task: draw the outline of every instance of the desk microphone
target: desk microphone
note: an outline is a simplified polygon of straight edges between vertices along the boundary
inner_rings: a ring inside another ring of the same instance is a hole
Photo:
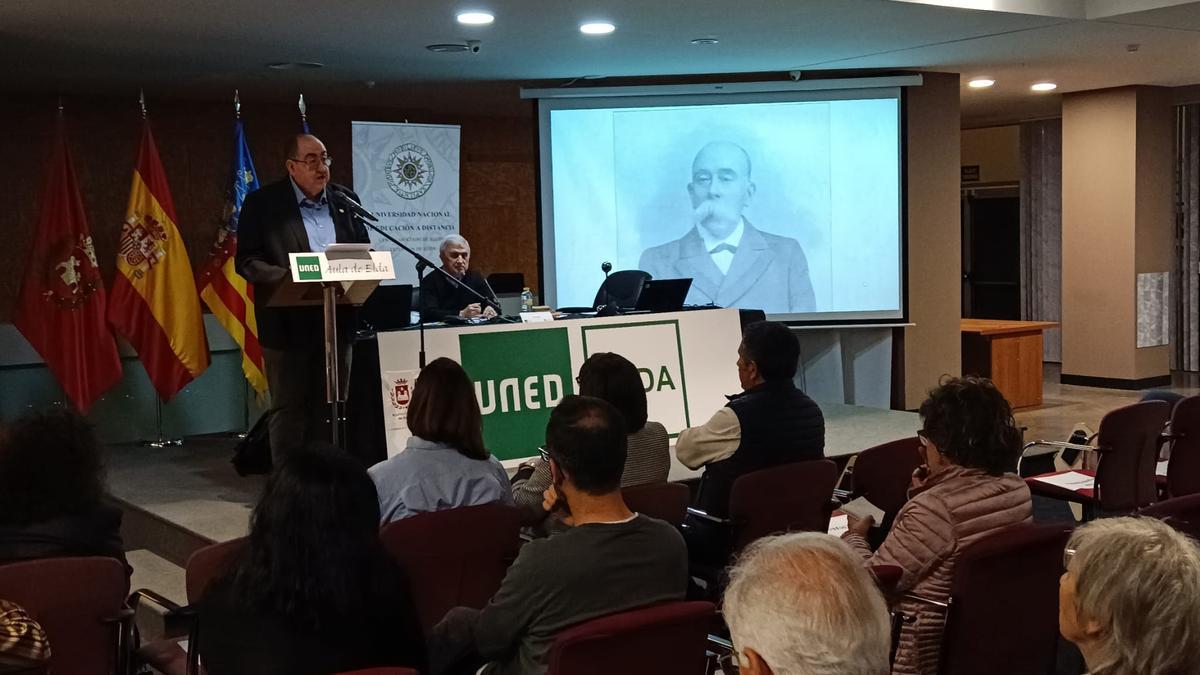
[[[349,211],[356,216],[365,220],[373,222],[378,222],[378,218],[371,213],[352,197],[341,191],[330,188],[329,191],[335,202],[344,209]]]
[[[608,285],[609,275],[613,265],[608,261],[604,261],[601,266],[601,270],[605,275],[605,282],[603,282],[602,287],[604,293],[602,307],[606,307],[612,302]],[[600,306],[596,309],[599,310]]]

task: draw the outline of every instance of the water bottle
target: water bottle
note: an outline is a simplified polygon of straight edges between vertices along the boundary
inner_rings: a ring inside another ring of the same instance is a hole
[[[532,311],[533,305],[533,297],[529,287],[524,287],[521,293],[521,312],[528,312]]]

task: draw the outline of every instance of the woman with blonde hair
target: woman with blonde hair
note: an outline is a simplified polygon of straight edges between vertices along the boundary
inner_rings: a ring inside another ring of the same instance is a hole
[[[1096,520],[1077,529],[1068,542],[1064,557],[1065,572],[1060,579],[1059,625],[1061,634],[1080,648],[1091,675],[1193,675],[1200,672],[1200,549],[1196,542],[1156,519],[1126,517]]]

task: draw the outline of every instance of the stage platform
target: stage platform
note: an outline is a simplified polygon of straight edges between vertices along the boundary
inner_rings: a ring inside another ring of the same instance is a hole
[[[246,533],[252,508],[266,478],[262,476],[238,477],[230,461],[237,440],[232,434],[188,438],[182,447],[153,448],[130,444],[109,446],[108,477],[112,498],[124,512],[123,536],[128,549],[145,549],[181,567],[193,551],[208,544],[238,538]],[[838,404],[820,403],[826,419],[826,455],[832,458],[848,456],[872,445],[915,434],[920,421],[915,413],[891,411]],[[671,480],[680,480],[699,475],[676,462],[672,466]]]

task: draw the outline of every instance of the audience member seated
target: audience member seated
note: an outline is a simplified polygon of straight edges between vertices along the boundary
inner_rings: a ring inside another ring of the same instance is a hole
[[[578,379],[579,394],[603,399],[614,405],[621,414],[627,434],[627,455],[620,487],[666,482],[670,468],[669,441],[667,431],[661,423],[648,421],[647,398],[642,378],[635,365],[619,354],[603,352],[594,354],[587,359],[580,368]],[[521,508],[525,522],[532,524],[542,524],[548,515],[542,507],[544,491],[551,486],[549,463],[539,458],[521,467],[514,479],[512,489],[517,506]],[[549,531],[559,529],[556,518],[553,524],[547,523]]]
[[[0,674],[39,672],[48,665],[51,654],[49,643],[41,626],[28,615],[24,609],[14,603],[0,599]]]
[[[382,525],[425,512],[499,502],[511,504],[512,498],[507,472],[496,458],[484,447],[481,412],[471,379],[457,362],[443,357],[430,362],[417,377],[408,410],[407,423],[412,434],[405,449],[397,455],[370,468],[369,473],[378,490]]]
[[[819,406],[793,384],[799,358],[799,342],[785,324],[762,321],[747,326],[738,350],[737,369],[743,392],[733,397],[702,426],[683,430],[676,441],[676,454],[682,463],[692,469],[705,468],[695,500],[696,507],[714,517],[726,518],[732,484],[742,474],[797,461],[820,459],[824,456],[824,420]],[[689,516],[686,526],[689,547],[692,557],[721,564],[728,553],[727,534],[701,519]]]
[[[89,423],[75,411],[63,408],[27,414],[0,430],[0,563],[51,557],[74,556],[106,556],[118,559],[131,571],[127,564],[120,532],[122,511],[104,501],[106,490],[101,448]]]
[[[497,592],[484,609],[454,608],[434,629],[429,649],[434,672],[473,672],[484,663],[484,674],[533,675],[546,672],[548,651],[558,631],[599,616],[684,597],[687,578],[686,548],[680,535],[670,524],[630,512],[621,497],[620,482],[625,462],[626,438],[620,412],[611,404],[593,397],[568,396],[552,411],[546,431],[546,443],[553,483],[546,493],[547,511],[561,511],[568,530],[558,535],[525,544]]]
[[[1059,624],[1062,635],[1080,648],[1091,675],[1179,675],[1200,673],[1200,550],[1196,542],[1156,519],[1124,517],[1096,520],[1078,528],[1069,539],[1064,557],[1065,573],[1061,576]]]
[[[383,548],[378,536],[379,508],[375,487],[358,461],[327,446],[314,446],[291,455],[271,476],[252,515],[247,545],[233,569],[215,584],[199,603],[201,628],[200,651],[208,675],[315,675],[385,665],[425,667],[423,638],[406,580]]]
[[[874,581],[853,550],[839,539],[823,533],[800,533],[762,538],[748,546],[733,569],[724,595],[723,612],[736,652],[741,675],[887,675],[889,667],[890,621],[886,604]]]
[[[1021,436],[1008,403],[989,379],[971,377],[948,379],[930,393],[919,409],[924,428],[918,432],[924,464],[914,472],[908,502],[901,508],[886,539],[873,555],[865,538],[873,519],[850,520],[848,532],[842,536],[872,565],[899,565],[904,571],[896,592],[911,593],[932,601],[947,602],[958,552],[973,542],[1003,528],[1032,520],[1031,495],[1023,480],[1014,473],[1021,450]],[[902,602],[900,610],[918,619],[903,626],[893,672],[898,675],[936,674],[945,615],[941,610],[911,600]]]

